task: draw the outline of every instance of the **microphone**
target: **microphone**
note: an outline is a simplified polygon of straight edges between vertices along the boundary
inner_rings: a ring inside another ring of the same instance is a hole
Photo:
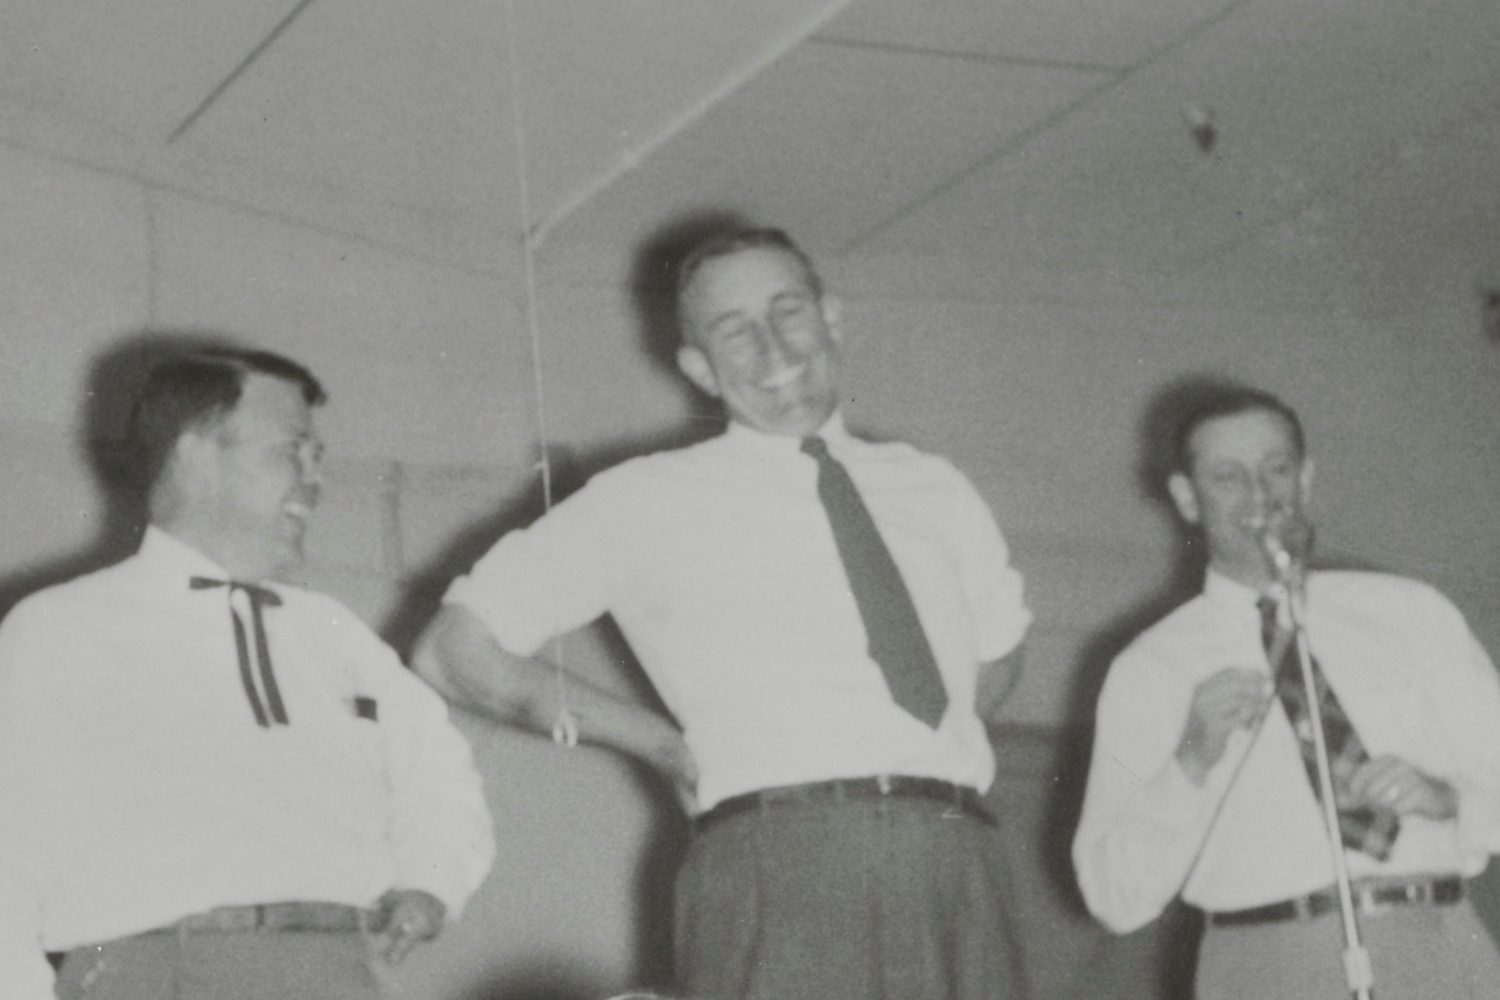
[[[1277,577],[1288,586],[1293,586],[1300,576],[1313,542],[1313,527],[1301,513],[1290,510],[1283,505],[1271,509],[1257,532],[1261,548]]]

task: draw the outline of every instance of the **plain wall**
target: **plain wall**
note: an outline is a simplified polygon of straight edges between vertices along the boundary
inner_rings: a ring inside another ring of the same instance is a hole
[[[544,418],[559,493],[620,456],[714,431],[713,406],[692,396],[647,348],[626,259],[615,280],[539,275],[540,371],[511,261],[497,260],[498,275],[438,266],[402,252],[0,147],[0,292],[6,305],[0,383],[0,500],[8,516],[0,540],[0,611],[34,587],[119,555],[138,526],[116,515],[90,465],[88,439],[108,430],[120,385],[101,380],[101,359],[119,358],[145,329],[217,330],[309,362],[332,394],[321,419],[332,480],[312,535],[308,582],[345,599],[403,649],[432,610],[444,584],[502,531],[540,511],[538,421]],[[1500,346],[1483,340],[1467,300],[1414,301],[1367,314],[1266,301],[1251,308],[1071,286],[1061,278],[1047,294],[1016,294],[997,302],[912,290],[896,294],[849,283],[846,409],[853,425],[950,455],[976,482],[1006,530],[1037,616],[1026,675],[1008,714],[1024,730],[1067,732],[1088,719],[1101,670],[1118,644],[1183,585],[1173,524],[1139,481],[1141,421],[1161,387],[1185,373],[1216,371],[1277,390],[1304,413],[1319,468],[1320,547],[1331,555],[1411,573],[1436,583],[1459,603],[1491,650],[1500,649],[1500,534],[1497,525]],[[660,976],[668,877],[684,834],[658,783],[613,756],[594,750],[569,751],[460,716],[485,773],[500,840],[496,869],[458,926],[396,976],[416,1000],[591,996]],[[604,628],[565,643],[561,657],[593,678],[639,693],[642,686],[617,638]],[[1042,813],[1056,775],[1051,763],[1017,770]],[[942,261],[912,261],[910,270],[941,272]],[[845,261],[830,274],[858,274],[860,261]]]

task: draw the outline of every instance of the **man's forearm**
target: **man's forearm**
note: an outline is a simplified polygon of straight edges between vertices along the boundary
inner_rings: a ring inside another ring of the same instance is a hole
[[[449,699],[502,722],[547,735],[562,721],[565,707],[582,741],[606,746],[634,756],[686,782],[692,769],[681,733],[671,721],[643,706],[576,675],[564,673],[561,685],[557,666],[539,658],[518,656],[503,649],[470,613],[460,608],[446,607],[419,641],[413,657],[413,668]]]
[[[982,664],[977,679],[976,702],[976,712],[987,727],[992,729],[1000,724],[1000,713],[1003,706],[1013,693],[1019,681],[1024,663],[1024,646],[1018,646],[1003,657]]]

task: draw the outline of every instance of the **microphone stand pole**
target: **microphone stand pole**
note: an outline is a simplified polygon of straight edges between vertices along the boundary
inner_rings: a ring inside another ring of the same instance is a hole
[[[1345,947],[1342,958],[1348,992],[1359,1000],[1372,1000],[1373,972],[1369,953],[1362,943],[1338,818],[1331,770],[1318,693],[1306,634],[1305,597],[1299,570],[1284,547],[1272,554],[1272,560],[1285,592],[1284,600],[1290,617],[1303,685],[1305,690],[1314,745],[1321,804],[1335,878]]]

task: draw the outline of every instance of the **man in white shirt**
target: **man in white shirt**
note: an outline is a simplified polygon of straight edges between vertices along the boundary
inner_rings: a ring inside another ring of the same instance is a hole
[[[839,1000],[884,996],[988,999],[1023,995],[1013,935],[1003,920],[1009,880],[995,830],[977,802],[995,767],[984,724],[1014,683],[1019,643],[1030,620],[1001,535],[979,494],[951,464],[902,444],[870,444],[847,433],[838,408],[840,310],[804,254],[780,230],[746,230],[710,239],[688,255],[679,269],[680,368],[698,388],[722,400],[730,421],[723,435],[698,445],[630,460],[601,474],[530,528],[510,533],[449,589],[446,605],[420,642],[414,665],[451,696],[520,726],[611,746],[657,766],[697,796],[695,836],[678,883],[677,965],[683,992],[711,997]],[[608,613],[614,618],[680,726],[573,676],[561,701],[554,666],[534,658],[548,640]]]
[[[487,871],[493,849],[487,810],[466,743],[447,721],[446,708],[353,613],[329,597],[279,582],[302,562],[304,530],[320,494],[320,445],[311,414],[324,392],[306,368],[275,354],[227,349],[183,354],[153,367],[133,414],[131,439],[149,500],[150,522],[136,556],[34,595],[17,606],[0,627],[0,990],[6,1000],[69,998],[216,1000],[367,999],[380,996],[371,951],[397,962],[454,916]],[[45,952],[61,959],[56,978]]]
[[[1322,706],[1333,764],[1340,835],[1365,943],[1373,960],[1374,994],[1384,999],[1491,997],[1500,978],[1500,958],[1464,895],[1464,879],[1480,872],[1500,845],[1500,687],[1492,663],[1454,607],[1429,586],[1376,572],[1298,572],[1312,535],[1305,514],[1313,471],[1297,416],[1277,398],[1256,390],[1229,386],[1200,400],[1182,421],[1169,489],[1180,515],[1207,542],[1208,566],[1204,591],[1137,638],[1113,664],[1099,701],[1092,768],[1073,854],[1081,888],[1093,913],[1114,931],[1127,932],[1153,919],[1176,894],[1207,913],[1197,972],[1199,998],[1322,998],[1347,993],[1332,854],[1307,750],[1310,734],[1296,700],[1302,670],[1292,639],[1288,597],[1303,603],[1311,659],[1334,696]]]

